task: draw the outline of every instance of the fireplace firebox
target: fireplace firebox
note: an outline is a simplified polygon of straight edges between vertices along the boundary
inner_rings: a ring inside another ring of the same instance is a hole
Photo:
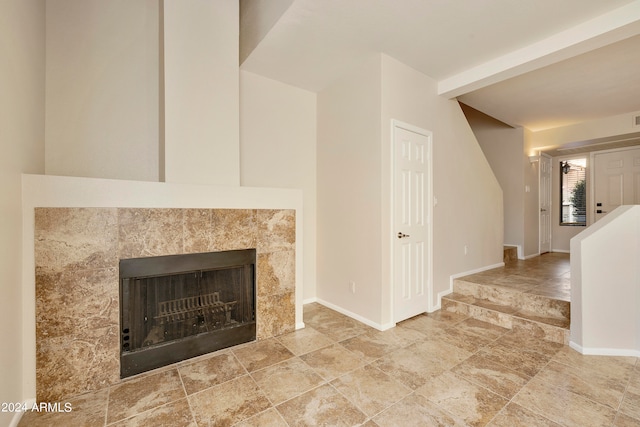
[[[256,258],[256,249],[241,250],[129,259],[120,259],[121,374],[122,378],[231,346],[255,340],[256,336],[255,306]]]

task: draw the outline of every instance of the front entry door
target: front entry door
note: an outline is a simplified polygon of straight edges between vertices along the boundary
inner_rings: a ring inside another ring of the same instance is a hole
[[[395,123],[393,128],[394,162],[393,234],[394,304],[394,321],[398,322],[429,310],[430,266],[430,230],[431,194],[430,171],[431,133]]]
[[[552,192],[551,173],[552,162],[551,158],[545,155],[541,155],[539,161],[539,228],[540,232],[539,239],[539,253],[546,253],[551,251],[551,190]]]
[[[640,148],[594,154],[594,178],[595,222],[620,205],[640,204]]]

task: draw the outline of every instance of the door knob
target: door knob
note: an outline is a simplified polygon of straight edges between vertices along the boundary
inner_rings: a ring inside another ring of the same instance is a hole
[[[403,232],[398,232],[397,236],[400,240],[401,239],[405,237],[410,237],[410,235],[402,233]]]

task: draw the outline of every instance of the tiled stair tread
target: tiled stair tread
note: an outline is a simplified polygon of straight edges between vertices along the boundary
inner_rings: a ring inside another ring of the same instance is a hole
[[[517,261],[518,257],[517,252],[517,247],[513,246],[504,246],[503,255],[503,262],[508,263],[512,262],[513,261]]]
[[[470,302],[468,303],[493,309],[505,313],[511,313],[520,310],[526,310],[531,307],[538,307],[544,315],[549,315],[553,316],[554,313],[563,312],[567,313],[567,318],[570,311],[570,302],[563,299],[554,298],[549,296],[525,292],[519,292],[515,290],[492,285],[487,285],[456,279],[454,282],[454,292],[457,296],[453,298],[463,302],[460,298],[464,297],[471,298],[479,302]]]
[[[485,292],[489,290],[507,295],[518,295],[533,288],[535,286],[528,285],[522,287],[522,288],[496,283],[492,280],[486,278],[487,283],[477,282],[469,280],[465,280],[464,278],[454,280],[454,291],[461,293],[471,294],[477,296],[480,291]],[[457,287],[463,289],[463,291],[456,290]]]
[[[501,283],[496,282],[502,279],[498,276],[478,274],[455,279],[453,285],[453,293],[442,298],[463,305],[448,304],[452,310],[462,310],[479,316],[500,319],[495,321],[511,323],[512,322],[503,316],[508,316],[552,328],[559,328],[568,331],[570,324],[570,302],[565,300],[529,292],[534,285],[510,283],[505,286]],[[464,308],[465,304],[470,308]]]

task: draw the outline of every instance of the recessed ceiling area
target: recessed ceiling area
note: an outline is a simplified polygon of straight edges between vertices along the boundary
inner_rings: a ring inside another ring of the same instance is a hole
[[[534,132],[629,113],[640,111],[640,0],[482,0],[247,0],[241,0],[240,42],[244,60],[241,69],[314,92],[320,91],[357,66],[365,58],[381,53],[388,55],[434,79],[442,96],[454,98],[509,125],[524,127]],[[581,145],[596,144],[606,141],[580,141]],[[255,22],[258,16],[269,16],[265,22]],[[270,14],[260,10],[271,7]]]

